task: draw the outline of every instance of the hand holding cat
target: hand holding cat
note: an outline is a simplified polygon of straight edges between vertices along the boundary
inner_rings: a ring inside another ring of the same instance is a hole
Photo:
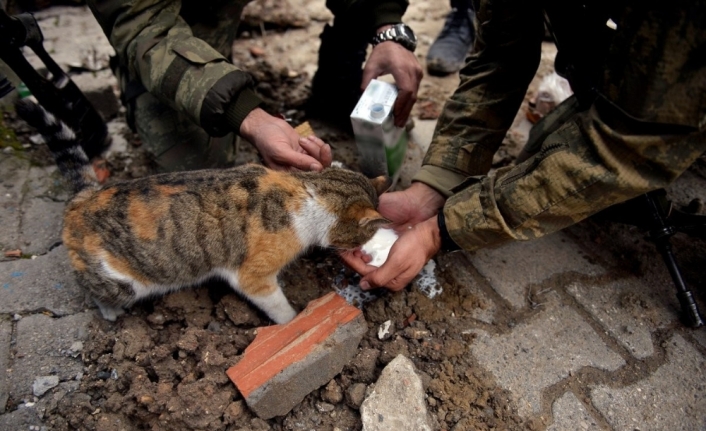
[[[288,170],[294,168],[306,171],[320,171],[331,165],[332,159],[331,147],[316,136],[300,137],[294,129],[285,121],[270,115],[260,108],[256,108],[247,115],[243,121],[240,130],[240,135],[251,143],[257,148],[265,163],[268,167],[277,170]]]

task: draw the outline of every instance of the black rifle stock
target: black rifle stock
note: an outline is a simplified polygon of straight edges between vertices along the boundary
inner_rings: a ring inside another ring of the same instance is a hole
[[[0,42],[0,57],[21,79],[42,106],[70,126],[78,135],[83,148],[89,158],[100,155],[109,143],[107,139],[107,128],[104,120],[70,78],[51,57],[43,47],[43,35],[33,14],[24,13],[13,16],[8,15],[4,9],[0,8]],[[43,76],[30,65],[20,49],[25,46],[31,49],[46,66],[48,77]],[[0,77],[0,98],[8,93],[9,82]]]

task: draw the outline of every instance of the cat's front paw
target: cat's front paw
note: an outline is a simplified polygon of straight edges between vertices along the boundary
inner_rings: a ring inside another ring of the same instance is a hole
[[[274,312],[269,316],[274,322],[278,324],[282,324],[290,322],[298,313],[289,305],[288,309],[278,310]]]

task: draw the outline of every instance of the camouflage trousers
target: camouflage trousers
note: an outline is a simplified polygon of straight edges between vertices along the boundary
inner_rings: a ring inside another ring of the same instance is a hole
[[[218,138],[209,136],[203,129],[194,123],[185,115],[176,111],[159,101],[155,96],[147,92],[136,98],[134,102],[134,116],[135,128],[143,143],[147,152],[154,163],[158,172],[167,172],[213,168],[231,167],[235,161],[236,141],[234,133]]]
[[[556,111],[554,120],[560,119],[561,126],[539,123],[534,137],[536,144],[531,156],[514,166],[499,169],[493,175],[471,178],[456,188],[444,207],[447,228],[452,238],[463,248],[470,251],[512,240],[530,240],[564,228],[588,217],[608,207],[656,189],[664,187],[673,181],[706,151],[706,132],[689,127],[641,122],[634,119],[606,100],[601,98],[587,110],[579,112]],[[556,109],[570,109],[573,102],[569,100]]]

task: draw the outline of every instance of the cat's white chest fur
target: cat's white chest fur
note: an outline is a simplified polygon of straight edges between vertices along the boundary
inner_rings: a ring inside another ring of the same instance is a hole
[[[293,222],[293,227],[299,240],[304,247],[315,245],[319,245],[326,248],[330,243],[328,238],[328,234],[330,230],[336,222],[336,216],[327,210],[324,206],[320,204],[313,191],[309,189],[309,195],[304,202],[299,211],[291,214]]]

